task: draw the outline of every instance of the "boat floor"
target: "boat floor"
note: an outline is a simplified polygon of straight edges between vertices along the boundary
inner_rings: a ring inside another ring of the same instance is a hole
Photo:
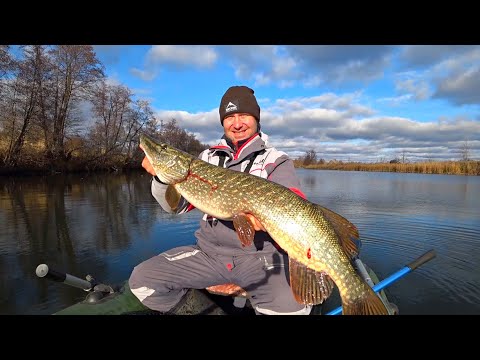
[[[205,289],[190,289],[185,295],[176,307],[167,313],[163,313],[146,308],[131,292],[127,282],[122,285],[124,286],[117,287],[113,293],[100,294],[98,291],[94,294],[90,293],[85,300],[64,309],[54,314],[57,315],[229,315],[248,316],[256,314],[247,297],[243,296],[231,296],[231,294],[214,293]],[[315,315],[326,314],[340,306],[341,300],[336,286],[331,295],[323,304],[314,306],[310,314]],[[393,304],[389,303],[383,289],[380,294],[385,304],[390,307],[389,312],[392,314],[399,312]],[[378,279],[373,271],[369,270],[370,274],[376,284]],[[98,297],[90,295],[99,295]]]
[[[191,290],[186,295],[181,303],[173,310],[166,314],[154,310],[148,309],[125,313],[125,315],[219,315],[242,316],[253,316],[257,315],[255,311],[252,307],[249,300],[247,299],[238,300],[231,296],[219,295],[210,293],[204,290]],[[318,314],[319,316],[321,306],[314,306],[311,315]],[[244,305],[240,307],[236,306],[236,302],[244,303]]]

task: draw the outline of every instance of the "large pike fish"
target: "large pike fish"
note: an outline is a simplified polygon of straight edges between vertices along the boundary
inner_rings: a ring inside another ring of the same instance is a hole
[[[158,178],[169,186],[166,193],[166,199],[174,209],[182,196],[199,210],[219,219],[232,220],[240,241],[245,246],[252,244],[255,231],[246,214],[254,215],[280,247],[288,253],[289,261],[290,285],[295,298],[299,303],[309,305],[319,304],[329,297],[336,284],[341,298],[343,314],[389,314],[383,302],[367,283],[360,277],[352,266],[351,259],[359,253],[354,240],[359,236],[356,227],[345,218],[326,208],[302,198],[284,186],[254,175],[215,166],[177,149],[141,134],[140,146],[153,167]]]

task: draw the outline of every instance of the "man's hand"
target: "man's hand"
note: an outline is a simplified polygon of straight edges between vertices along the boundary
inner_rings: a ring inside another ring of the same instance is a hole
[[[263,226],[258,220],[258,219],[251,214],[246,214],[246,215],[251,223],[254,227],[255,231],[266,231],[266,230]]]
[[[154,176],[156,176],[156,174],[153,167],[146,156],[145,156],[142,162],[142,167],[150,174]]]
[[[147,157],[145,156],[142,162],[142,166],[147,172],[153,176],[156,176],[156,174],[153,167]],[[143,152],[143,149],[141,145],[140,148]]]

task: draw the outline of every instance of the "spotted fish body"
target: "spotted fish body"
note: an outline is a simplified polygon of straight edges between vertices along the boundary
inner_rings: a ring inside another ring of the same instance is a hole
[[[304,199],[282,185],[254,175],[215,166],[172,147],[142,135],[140,139],[140,145],[161,181],[170,185],[166,193],[167,202],[174,208],[181,195],[196,208],[218,219],[232,220],[242,245],[249,245],[253,242],[254,230],[246,214],[253,214],[279,246],[288,253],[289,259],[290,284],[295,298],[299,303],[310,305],[321,303],[329,297],[336,284],[342,300],[343,314],[388,314],[387,310],[378,296],[371,288],[357,273],[351,263],[351,259],[358,251],[352,239],[359,237],[356,227],[344,218],[328,209]]]

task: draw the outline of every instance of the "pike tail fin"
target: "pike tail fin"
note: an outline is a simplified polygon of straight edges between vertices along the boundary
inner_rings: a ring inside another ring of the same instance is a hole
[[[356,299],[352,301],[347,303],[342,300],[342,313],[345,315],[390,315],[388,310],[381,299],[378,294],[375,293],[371,287],[366,284],[367,290],[363,292],[361,296]]]

